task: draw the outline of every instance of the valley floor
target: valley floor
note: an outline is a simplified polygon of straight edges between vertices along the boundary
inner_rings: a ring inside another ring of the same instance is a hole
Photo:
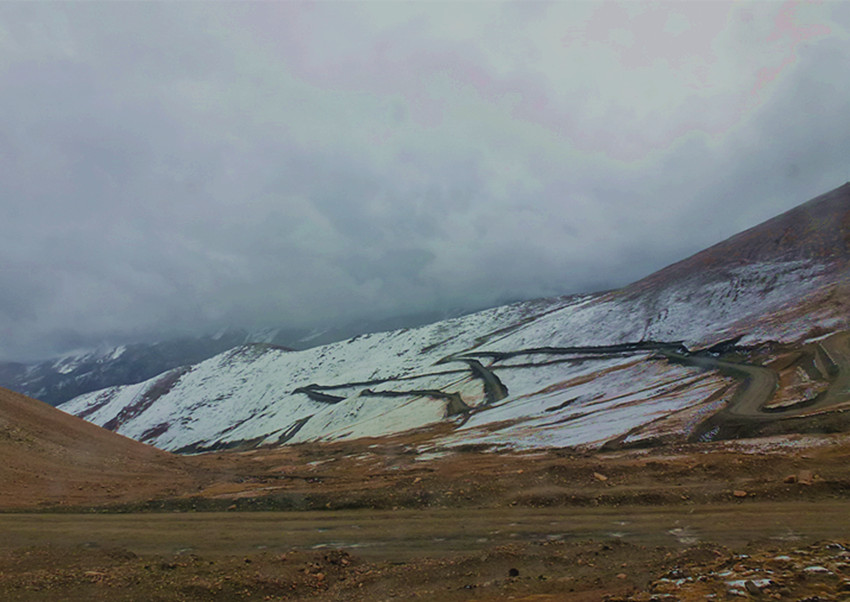
[[[762,597],[799,600],[844,600],[850,593],[850,524],[846,521],[850,501],[811,503],[795,502],[652,507],[404,511],[375,513],[363,511],[97,515],[52,514],[8,515],[0,517],[0,527],[7,536],[0,548],[0,596],[5,600],[289,600],[412,600],[693,600]]]
[[[183,477],[167,495],[158,482],[145,496],[142,481],[133,476],[135,497],[65,483],[50,506],[20,498],[0,516],[0,599],[7,600],[391,600],[680,600],[731,599],[846,600],[850,595],[850,437],[844,435],[785,435],[771,438],[598,452],[559,449],[533,452],[496,452],[475,448],[438,449],[429,444],[441,435],[432,429],[389,438],[173,458]]]

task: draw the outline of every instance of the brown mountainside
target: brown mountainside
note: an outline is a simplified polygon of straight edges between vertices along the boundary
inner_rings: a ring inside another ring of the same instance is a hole
[[[37,504],[82,504],[118,502],[162,495],[188,487],[192,480],[187,471],[183,459],[103,429],[74,416],[62,412],[40,401],[0,388],[0,508],[28,507]]]

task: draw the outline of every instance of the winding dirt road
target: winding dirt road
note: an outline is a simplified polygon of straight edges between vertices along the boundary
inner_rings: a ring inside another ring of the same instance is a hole
[[[691,356],[667,351],[662,351],[662,355],[672,361],[706,370],[715,370],[743,381],[732,397],[727,406],[721,413],[740,418],[775,419],[777,415],[765,413],[762,408],[772,398],[778,387],[778,375],[770,369],[755,365],[729,362],[703,355],[695,355]]]
[[[717,415],[721,418],[756,421],[771,421],[780,418],[795,417],[819,411],[850,399],[850,333],[840,333],[825,340],[818,345],[825,358],[828,376],[832,379],[828,389],[809,403],[802,403],[784,408],[765,409],[765,405],[771,400],[779,385],[779,378],[777,372],[763,366],[725,361],[704,355],[688,355],[666,351],[659,352],[672,361],[708,370],[717,370],[724,374],[741,379],[742,383],[726,407]]]

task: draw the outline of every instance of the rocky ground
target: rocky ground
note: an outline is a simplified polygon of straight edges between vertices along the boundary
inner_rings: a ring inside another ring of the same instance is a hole
[[[847,542],[753,544],[736,551],[712,544],[699,544],[680,549],[624,543],[587,541],[574,543],[554,542],[502,546],[478,553],[444,558],[421,558],[414,561],[366,561],[344,550],[295,551],[279,554],[263,552],[234,556],[184,554],[168,556],[138,555],[127,549],[72,548],[31,548],[0,555],[0,596],[5,600],[322,600],[533,600],[594,601],[625,602],[770,599],[814,602],[847,600],[850,595],[850,554]]]
[[[763,598],[780,600],[787,599],[812,602],[831,600],[847,600],[850,596],[850,548],[846,542],[821,542],[805,546],[778,546],[754,550],[750,553],[724,553],[713,549],[715,557],[693,562],[683,562],[681,567],[674,568],[661,578],[653,581],[642,594],[621,597],[609,596],[610,601],[692,600]]]

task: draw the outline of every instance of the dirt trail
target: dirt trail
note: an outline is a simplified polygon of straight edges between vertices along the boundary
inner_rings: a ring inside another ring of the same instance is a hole
[[[492,405],[508,397],[509,393],[508,389],[491,368],[483,365],[478,358],[488,358],[494,363],[520,356],[532,356],[536,355],[557,356],[589,355],[602,357],[644,352],[686,352],[687,350],[678,342],[671,343],[651,341],[642,341],[614,345],[563,347],[548,347],[530,348],[511,351],[471,351],[451,355],[441,359],[437,363],[463,362],[468,365],[473,375],[483,381],[486,402],[483,407]],[[551,364],[552,360],[541,362],[530,362],[521,367]],[[514,368],[519,366],[509,366]]]
[[[375,391],[370,389],[363,389],[360,394],[361,396],[374,397],[428,397],[434,399],[440,399],[446,401],[446,416],[449,417],[467,413],[472,409],[466,403],[459,393],[447,393],[437,389],[417,389],[400,391],[396,390]]]
[[[686,355],[666,351],[661,354],[675,362],[692,366],[706,370],[715,370],[742,380],[741,384],[722,413],[738,418],[770,419],[775,421],[776,415],[764,413],[761,408],[771,399],[778,386],[778,375],[770,369],[754,365],[724,361],[705,355]]]
[[[207,555],[226,555],[250,553],[259,549],[280,553],[295,549],[343,549],[373,561],[409,560],[422,557],[469,553],[507,544],[549,541],[575,541],[624,542],[643,545],[691,545],[702,542],[736,547],[760,539],[783,541],[798,539],[850,538],[850,501],[821,502],[813,514],[808,502],[758,502],[656,507],[646,506],[587,508],[554,508],[446,509],[385,511],[241,512],[114,514],[0,514],[0,552],[27,546],[57,546],[122,547],[139,554],[197,553]]]

